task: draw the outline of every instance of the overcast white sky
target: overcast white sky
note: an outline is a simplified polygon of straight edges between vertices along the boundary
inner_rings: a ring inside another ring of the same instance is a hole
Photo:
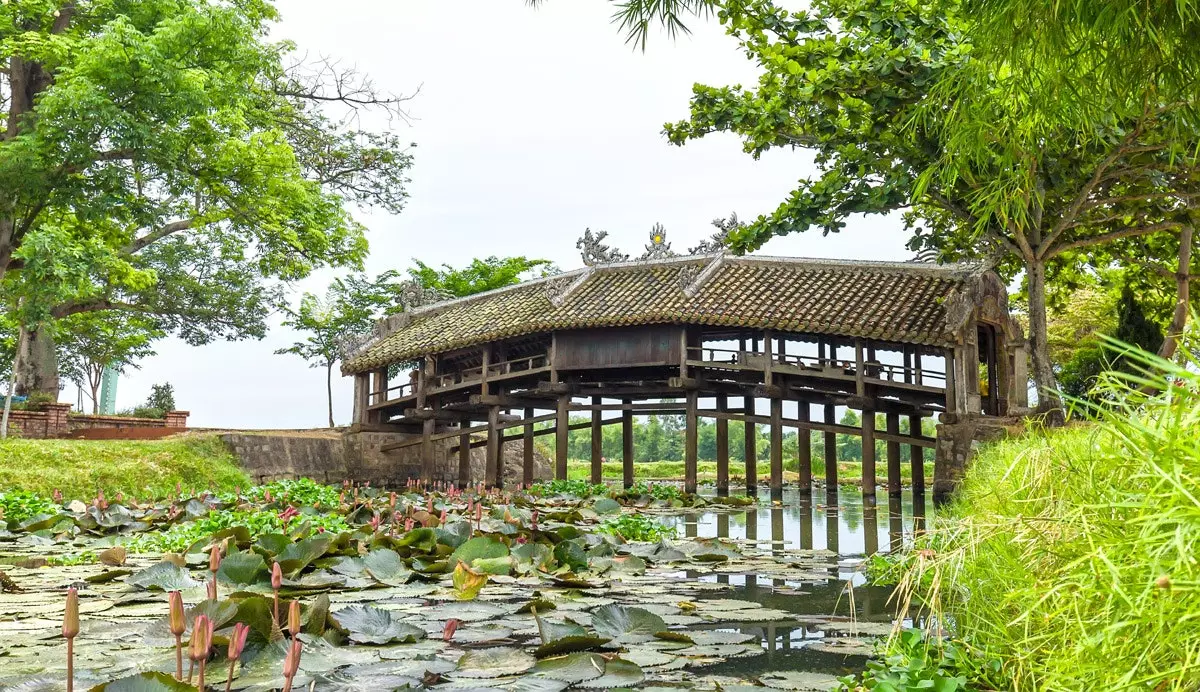
[[[744,219],[772,210],[813,168],[806,152],[773,152],[757,161],[744,154],[736,137],[712,136],[679,149],[666,143],[661,125],[686,117],[692,84],[754,83],[756,71],[716,22],[693,24],[694,34],[673,43],[660,36],[645,53],[632,51],[609,21],[612,6],[605,0],[549,0],[544,8],[531,11],[522,0],[278,0],[283,19],[277,33],[308,51],[338,57],[370,74],[381,87],[406,94],[421,89],[411,104],[412,123],[394,125],[401,136],[416,143],[409,205],[401,215],[363,214],[371,245],[369,272],[408,267],[412,260],[460,265],[477,256],[522,254],[548,258],[567,271],[581,265],[575,241],[586,227],[609,231],[612,243],[631,253],[641,251],[652,223],[663,222],[675,249],[684,249],[712,232],[711,219],[735,211]],[[192,411],[191,426],[281,429],[325,425],[324,373],[294,356],[272,355],[297,337],[276,322],[266,339],[192,347],[175,340],[161,342],[156,355],[122,377],[118,390],[119,409],[144,401],[152,383],[171,381],[180,407]],[[816,232],[772,240],[763,254],[872,259],[906,259],[898,218],[856,219],[844,233],[825,238]],[[349,421],[352,383],[335,379],[335,418],[340,425]],[[296,287],[294,292],[322,290],[333,274],[322,272]],[[63,397],[75,401],[73,387]]]

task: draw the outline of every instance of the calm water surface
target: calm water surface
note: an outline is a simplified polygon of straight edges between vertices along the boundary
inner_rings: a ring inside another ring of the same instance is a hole
[[[779,553],[788,550],[814,550],[830,552],[824,557],[829,569],[827,579],[797,580],[763,578],[755,574],[680,574],[689,578],[730,584],[734,588],[713,597],[747,599],[794,614],[794,619],[763,623],[743,623],[735,629],[759,637],[763,651],[761,655],[729,660],[707,670],[713,673],[742,676],[777,671],[808,671],[838,675],[863,670],[864,655],[824,651],[825,645],[847,637],[846,632],[824,632],[822,618],[851,616],[851,600],[847,584],[853,584],[853,615],[858,622],[873,623],[876,628],[892,622],[893,606],[889,602],[890,588],[866,586],[862,570],[864,561],[872,554],[902,551],[924,527],[932,501],[930,495],[914,497],[910,489],[894,499],[881,492],[876,503],[865,504],[860,490],[845,487],[834,498],[817,488],[810,496],[795,490],[785,491],[780,501],[772,501],[766,493],[761,494],[757,506],[731,511],[688,512],[662,518],[663,523],[677,527],[681,536],[742,539],[756,542],[761,550]]]

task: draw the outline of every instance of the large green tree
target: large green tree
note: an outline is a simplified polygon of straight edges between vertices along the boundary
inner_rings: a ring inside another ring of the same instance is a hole
[[[972,60],[956,4],[929,5],[905,0],[817,0],[805,11],[791,13],[765,0],[727,0],[720,5],[719,18],[762,72],[756,88],[695,86],[690,119],[666,126],[670,141],[679,144],[719,131],[741,135],[747,152],[757,156],[772,148],[805,148],[814,152],[819,175],[801,180],[796,191],[772,213],[746,224],[730,236],[736,251],[753,250],[774,236],[816,228],[837,233],[851,214],[904,212],[913,235],[910,248],[942,259],[983,258],[1008,276],[1023,274],[1027,285],[1034,376],[1046,410],[1058,411],[1053,368],[1047,351],[1046,274],[1066,257],[1120,240],[1180,231],[1200,199],[1196,169],[1190,165],[1198,141],[1171,104],[1147,103],[1133,115],[1098,125],[1098,133],[1083,137],[1065,127],[1028,149],[1024,137],[1002,138],[1010,130],[1020,131],[1020,105],[1010,103],[1003,72],[992,72],[988,63]],[[950,82],[972,84],[975,109],[987,107],[999,126],[971,131],[974,122],[950,127],[947,120],[959,103],[941,99],[941,87]],[[986,144],[990,153],[947,162],[961,140],[973,137]]]
[[[154,353],[152,343],[164,335],[152,320],[140,314],[116,311],[104,311],[74,315],[55,324],[56,338],[61,356],[60,362],[63,373],[83,391],[87,393],[92,403],[92,414],[99,413],[99,393],[104,371],[110,369],[120,372],[130,367],[137,367],[137,361]]]
[[[410,156],[405,145],[392,135],[361,131],[357,112],[373,108],[399,118],[403,99],[377,90],[370,80],[329,60],[309,61],[298,56],[292,44],[268,38],[278,14],[270,0],[25,0],[0,4],[0,94],[9,114],[0,145],[0,283],[7,296],[22,296],[19,385],[23,392],[58,390],[52,323],[76,314],[126,310],[152,317],[158,326],[197,344],[218,337],[261,336],[280,295],[277,284],[302,277],[318,266],[357,266],[367,252],[362,230],[347,211],[351,205],[401,209]]]

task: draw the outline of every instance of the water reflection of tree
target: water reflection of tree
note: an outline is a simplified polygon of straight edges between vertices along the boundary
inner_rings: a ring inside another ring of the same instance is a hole
[[[841,513],[844,518],[846,526],[852,531],[857,531],[861,525],[863,520],[863,509],[861,505],[848,503],[841,507]]]

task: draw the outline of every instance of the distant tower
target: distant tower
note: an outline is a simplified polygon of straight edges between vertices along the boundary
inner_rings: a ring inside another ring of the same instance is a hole
[[[118,377],[118,372],[114,369],[110,367],[105,367],[102,374],[100,397],[100,413],[104,415],[113,415],[116,411],[116,396]]]

